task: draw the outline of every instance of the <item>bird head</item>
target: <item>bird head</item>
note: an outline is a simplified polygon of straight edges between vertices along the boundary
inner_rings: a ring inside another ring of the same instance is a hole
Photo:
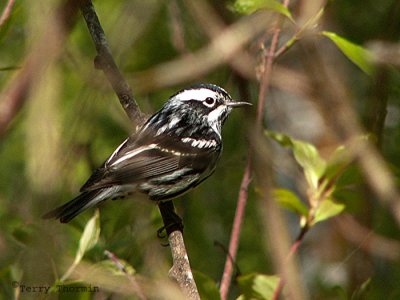
[[[246,106],[251,104],[247,102],[241,102],[232,100],[232,97],[221,87],[211,84],[198,84],[182,90],[177,93],[170,98],[169,102],[183,113],[186,112],[192,116],[193,118],[200,119],[214,129],[214,131],[220,135],[222,126],[231,111],[234,108]],[[197,124],[198,120],[191,120]]]

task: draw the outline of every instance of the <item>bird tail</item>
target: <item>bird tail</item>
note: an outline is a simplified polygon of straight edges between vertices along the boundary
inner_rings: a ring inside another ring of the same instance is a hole
[[[64,223],[68,222],[83,211],[91,207],[104,200],[105,200],[104,193],[105,192],[101,189],[97,190],[87,191],[82,193],[72,200],[63,205],[52,210],[43,215],[42,218],[47,219],[55,218],[56,219],[60,219],[60,222]]]

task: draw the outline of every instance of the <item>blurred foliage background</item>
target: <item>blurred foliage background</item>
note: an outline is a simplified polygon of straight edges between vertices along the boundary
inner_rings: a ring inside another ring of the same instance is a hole
[[[156,236],[156,231],[162,224],[157,207],[140,195],[121,201],[109,201],[100,207],[100,238],[86,254],[75,280],[86,278],[85,283],[100,286],[100,293],[29,293],[14,287],[13,282],[28,286],[53,286],[72,264],[84,227],[95,211],[88,211],[66,224],[40,218],[43,213],[73,198],[87,178],[134,129],[103,73],[93,67],[96,52],[82,16],[78,13],[64,39],[53,32],[54,13],[62,1],[51,0],[35,1],[20,0],[15,2],[8,17],[0,26],[0,106],[31,56],[47,62],[44,67],[31,69],[32,80],[23,103],[0,140],[0,292],[1,299],[64,299],[137,299],[121,275],[111,271],[87,276],[87,270],[107,259],[103,251],[108,250],[128,263],[147,283],[146,291],[156,284],[158,291],[149,292],[151,299],[175,299],[168,292],[167,272],[170,266],[170,251]],[[271,25],[250,41],[236,57],[226,59],[201,72],[189,64],[185,67],[192,76],[180,76],[182,70],[169,62],[192,57],[200,65],[209,59],[200,52],[218,37],[215,23],[222,27],[249,18],[234,10],[232,1],[205,1],[116,0],[93,2],[116,61],[128,81],[141,108],[145,113],[152,114],[176,91],[195,82],[211,82],[222,86],[235,98],[257,103],[259,84],[257,78],[263,49],[268,48],[277,13],[272,11],[265,15]],[[299,252],[299,274],[309,299],[398,299],[400,295],[400,231],[391,209],[382,202],[368,183],[368,176],[353,163],[339,178],[334,198],[346,207],[343,214],[314,226],[302,242]],[[205,274],[217,284],[221,279],[241,180],[246,162],[250,137],[249,130],[255,117],[256,104],[250,113],[234,111],[224,127],[224,153],[215,174],[195,190],[174,201],[185,226],[184,236],[192,268]],[[375,143],[390,169],[393,180],[398,183],[400,142],[400,75],[395,63],[376,67],[373,75],[367,75],[328,39],[316,34],[310,37],[327,61],[326,67],[338,71],[360,122]],[[303,82],[295,76],[312,76],[303,70],[313,57],[305,54],[304,47],[296,43],[276,59],[276,72],[266,98],[265,127],[314,144],[323,158],[340,144],[334,134],[335,128],[302,88],[292,83]],[[298,0],[290,1],[289,10],[296,23],[286,19],[282,28],[279,46],[285,45],[309,15],[315,16],[321,7],[326,7],[315,28],[334,32],[365,49],[375,49],[373,45],[400,47],[400,2],[392,0],[370,1],[320,1]],[[277,274],[271,249],[273,239],[267,239],[259,202],[263,201],[257,182],[252,183],[243,224],[236,264],[241,274],[257,273]],[[271,141],[270,160],[275,186],[292,190],[307,204],[307,192],[302,173],[290,151]],[[291,240],[295,239],[300,229],[298,214],[283,210]],[[233,283],[229,299],[234,299],[243,292]],[[54,37],[51,44],[43,44],[46,34]],[[0,12],[12,1],[1,0]],[[234,62],[242,58],[247,60],[238,67]],[[329,107],[333,114],[337,113],[334,107]]]

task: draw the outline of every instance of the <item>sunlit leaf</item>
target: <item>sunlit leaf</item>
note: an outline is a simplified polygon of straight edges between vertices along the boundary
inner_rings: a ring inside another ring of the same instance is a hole
[[[293,148],[293,144],[292,139],[288,136],[284,134],[268,130],[265,130],[265,134],[277,142],[281,145],[285,147],[288,147]]]
[[[275,0],[236,0],[233,6],[234,11],[238,12],[239,13],[248,15],[253,13],[258,10],[263,9],[271,10],[279,13],[287,17],[292,21],[294,21],[292,16],[290,12],[287,7],[286,7],[279,2]]]
[[[274,192],[274,196],[277,201],[281,206],[290,210],[300,215],[307,216],[308,214],[308,210],[306,206],[294,193],[289,190],[285,189],[275,189]]]
[[[76,257],[79,257],[79,261],[80,261],[85,253],[89,250],[95,246],[98,241],[100,234],[100,230],[99,213],[97,209],[94,215],[87,223],[85,227],[79,243],[79,246],[78,251]]]
[[[201,272],[195,271],[193,271],[194,278],[200,295],[200,299],[219,300],[221,299],[219,291],[217,284],[212,278]]]
[[[345,146],[338,146],[327,162],[327,165],[324,176],[329,180],[331,180],[335,178],[339,173],[343,171],[346,166],[351,162],[351,159],[350,154],[348,150]]]
[[[326,162],[321,158],[317,149],[311,144],[299,141],[294,141],[293,144],[294,144],[293,151],[296,160],[303,168],[307,181],[312,188],[317,189],[318,185],[318,181],[323,174],[325,170],[326,166]]]
[[[314,215],[313,224],[326,220],[335,216],[339,214],[344,210],[345,206],[346,205],[342,204],[336,203],[329,199],[324,199],[319,205]]]
[[[279,277],[274,275],[267,275],[255,273],[241,276],[237,279],[242,294],[240,299],[246,300],[251,299],[263,300],[272,299],[273,294],[279,280]]]
[[[341,51],[344,55],[356,65],[364,72],[369,75],[371,75],[373,71],[372,56],[373,54],[365,48],[359,45],[355,44],[333,32],[323,31],[322,34],[330,39]]]
[[[295,159],[303,169],[306,179],[310,187],[312,187],[315,191],[318,187],[318,182],[321,177],[324,173],[326,168],[326,162],[321,158],[317,149],[312,144],[302,141],[291,138],[288,136],[283,134],[270,131],[264,131],[267,135],[282,145],[282,146],[291,148],[293,152]]]
[[[63,281],[69,277],[72,273],[75,268],[79,263],[82,259],[85,253],[89,250],[95,246],[98,241],[100,234],[100,228],[99,213],[97,209],[94,215],[87,223],[85,227],[79,242],[79,246],[73,263],[64,275],[62,276],[61,281]]]

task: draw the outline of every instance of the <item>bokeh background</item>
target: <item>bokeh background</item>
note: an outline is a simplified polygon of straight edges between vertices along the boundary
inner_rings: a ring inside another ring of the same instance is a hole
[[[100,293],[26,293],[12,286],[14,281],[27,286],[51,286],[64,274],[74,259],[83,229],[95,210],[87,211],[68,224],[40,219],[43,213],[73,198],[88,177],[134,129],[103,73],[94,68],[95,49],[82,16],[77,13],[66,32],[57,31],[56,13],[64,1],[53,0],[37,1],[20,0],[15,2],[8,17],[0,25],[0,115],[8,110],[10,95],[23,100],[16,106],[20,108],[0,136],[0,299],[37,299],[136,299],[122,275],[104,272],[85,277],[82,273],[107,259],[103,251],[108,250],[127,262],[146,282],[145,292],[152,299],[172,299],[167,274],[171,263],[170,250],[156,237],[156,230],[162,226],[157,206],[139,195],[122,201],[109,201],[100,206],[100,236],[96,245],[84,255],[80,271],[69,280],[85,279],[85,284],[100,285]],[[258,78],[277,18],[275,11],[265,12],[265,29],[235,47],[235,40],[223,42],[222,47],[240,49],[225,57],[209,46],[218,43],[219,32],[237,22],[244,22],[250,17],[234,10],[232,1],[159,1],[115,0],[93,2],[117,64],[132,87],[136,99],[143,112],[150,114],[158,110],[171,94],[193,83],[210,82],[222,86],[235,98],[255,103],[251,110],[233,112],[223,129],[224,152],[215,174],[195,190],[174,201],[185,225],[184,236],[192,268],[204,274],[218,284],[222,275],[241,181],[246,163],[260,87]],[[299,36],[299,41],[276,59],[265,103],[264,127],[314,144],[324,158],[348,137],[338,132],[341,127],[334,123],[336,114],[361,126],[390,171],[388,176],[397,186],[399,173],[400,123],[400,75],[398,69],[400,25],[400,3],[394,0],[368,1],[322,1],[299,0],[290,2],[289,9],[295,21],[283,20],[279,46],[283,46],[311,17],[321,14],[308,33]],[[341,176],[334,195],[335,200],[346,205],[345,212],[312,228],[303,240],[298,253],[298,273],[308,299],[397,299],[400,295],[400,233],[393,202],[382,201],[367,173],[354,162]],[[247,274],[253,273],[278,274],[271,249],[280,235],[273,237],[266,235],[265,215],[260,209],[260,202],[266,201],[259,187],[262,178],[251,183],[234,273]],[[303,175],[290,151],[270,141],[265,155],[270,163],[266,177],[273,178],[274,186],[289,189],[306,203],[308,198]],[[371,74],[366,74],[329,40],[315,32],[329,30],[373,52],[380,62]],[[322,67],[337,77],[322,77],[321,88],[332,85],[339,99],[345,93],[346,106],[353,112],[348,115],[322,96],[310,93],[308,84],[317,78]],[[282,208],[286,230],[295,239],[300,229],[298,216]],[[242,293],[234,282],[229,297],[234,300]],[[1,0],[0,8],[3,13],[11,1]],[[310,41],[317,51],[313,53],[307,46]],[[383,55],[383,50],[392,49],[394,54]],[[23,84],[27,76],[30,83]]]

